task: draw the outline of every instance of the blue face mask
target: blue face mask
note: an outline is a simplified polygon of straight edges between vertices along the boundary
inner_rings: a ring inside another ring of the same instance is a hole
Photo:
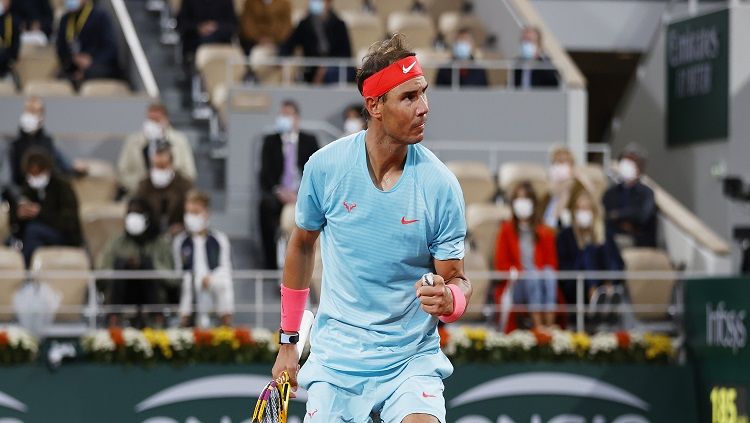
[[[277,117],[275,125],[278,132],[283,133],[290,133],[293,129],[294,123],[292,118],[288,116],[281,115]]]
[[[470,42],[464,41],[459,41],[454,44],[453,49],[453,54],[456,59],[461,60],[466,60],[470,58],[472,51],[472,46]]]
[[[537,51],[537,47],[535,43],[527,41],[523,41],[521,44],[521,57],[525,59],[532,59],[536,57]]]
[[[78,0],[66,0],[65,3],[65,8],[69,11],[73,11],[77,10],[80,6],[82,1]]]
[[[325,7],[324,4],[323,0],[310,0],[309,3],[309,12],[313,15],[319,15],[323,12]]]

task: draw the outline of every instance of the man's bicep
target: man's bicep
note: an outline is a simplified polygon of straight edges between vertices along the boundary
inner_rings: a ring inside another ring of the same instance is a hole
[[[464,260],[462,259],[441,260],[435,259],[434,262],[436,273],[445,279],[446,283],[452,279],[457,278],[465,279],[464,268]]]

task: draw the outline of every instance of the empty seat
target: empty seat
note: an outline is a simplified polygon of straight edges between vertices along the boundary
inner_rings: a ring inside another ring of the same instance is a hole
[[[375,8],[375,11],[382,21],[386,21],[391,14],[398,12],[408,12],[412,5],[412,2],[403,0],[372,0],[371,2]]]
[[[75,94],[73,87],[69,81],[65,80],[33,80],[26,83],[23,87],[23,94],[26,96],[48,97],[61,96],[74,96]]]
[[[27,45],[21,47],[18,60],[15,64],[15,70],[21,87],[24,89],[29,82],[37,80],[50,80],[55,78],[59,69],[59,64],[54,45],[45,46]]]
[[[10,233],[10,207],[7,201],[2,201],[0,204],[0,243],[4,242],[7,237]]]
[[[237,16],[241,16],[243,12],[246,0],[233,0],[236,17]]]
[[[377,16],[371,13],[361,12],[347,11],[340,14],[341,17],[347,25],[348,30],[353,53],[357,53],[364,49],[366,50],[374,43],[380,41],[384,38],[385,31],[381,19]]]
[[[490,271],[489,265],[483,255],[479,252],[467,248],[464,259],[464,266],[467,277],[470,279],[472,287],[472,295],[467,306],[467,310],[462,319],[474,320],[478,320],[483,317],[482,308],[486,305],[488,292],[491,282],[488,272]]]
[[[16,93],[16,88],[14,84],[11,80],[2,80],[4,81],[0,81],[0,96],[8,96],[15,95]]]
[[[647,312],[636,312],[636,317],[642,320],[655,320],[667,318],[667,313],[672,301],[675,282],[673,279],[654,280],[628,279],[626,284],[632,305],[657,305],[656,310]],[[671,272],[673,268],[665,251],[653,248],[636,247],[622,250],[622,257],[627,271],[639,272],[648,271]]]
[[[281,68],[278,66],[267,64],[268,62],[277,58],[277,48],[273,45],[263,44],[259,44],[252,49],[249,58],[250,66],[256,81],[262,84],[277,84],[281,83]]]
[[[499,229],[501,222],[512,217],[512,212],[508,206],[491,203],[474,203],[466,206],[466,217],[468,236],[470,243],[478,253],[482,255],[490,266],[494,266],[494,259],[495,247]]]
[[[129,96],[132,94],[128,85],[128,84],[121,80],[109,79],[97,79],[84,82],[81,86],[80,91],[80,95],[84,97],[116,97]]]
[[[88,167],[88,172],[86,176],[74,178],[72,181],[74,191],[75,191],[80,204],[91,203],[106,203],[114,201],[117,188],[117,180],[116,173],[112,164],[106,161],[94,159],[88,159],[81,161]]]
[[[494,179],[489,168],[483,162],[465,161],[446,162],[446,166],[455,174],[462,189],[466,204],[478,203],[490,201],[493,197],[496,191]]]
[[[458,12],[462,10],[465,0],[422,0],[422,2],[425,6],[427,12],[435,23],[438,23],[440,16],[447,12]]]
[[[387,24],[388,34],[400,33],[406,36],[407,45],[413,49],[422,48],[428,48],[433,46],[436,34],[433,22],[428,16],[420,13],[400,12],[394,12],[388,17]]]
[[[21,253],[17,250],[5,247],[0,247],[0,308],[12,307],[12,300],[15,293],[22,285],[24,281],[23,273],[25,269],[24,259]],[[0,311],[0,322],[11,320],[14,317],[12,311],[4,312]]]
[[[102,251],[109,240],[123,232],[124,228],[124,217],[128,206],[124,203],[113,203],[84,203],[81,207],[79,212],[84,240],[91,255],[94,259]]]
[[[446,50],[437,50],[430,48],[425,49],[416,49],[415,52],[423,70],[424,76],[429,84],[433,84],[435,83],[438,70],[443,66],[448,65],[451,60],[451,53]]]
[[[206,91],[210,97],[218,86],[222,84],[230,86],[242,80],[245,68],[244,63],[245,58],[241,49],[232,45],[222,44],[206,44],[199,47],[196,53],[196,66],[204,82]],[[231,64],[231,72],[228,70]]]
[[[500,188],[505,194],[506,198],[509,198],[515,186],[523,181],[530,181],[536,193],[538,199],[543,199],[549,190],[546,170],[543,165],[537,163],[517,162],[507,162],[500,166],[498,177],[498,183]]]
[[[335,0],[333,3],[334,10],[338,13],[345,11],[361,11],[364,5],[363,0]]]
[[[86,253],[83,249],[70,247],[44,247],[36,249],[32,257],[31,270],[35,272],[55,272],[80,273],[80,275],[60,277],[52,277],[43,273],[37,276],[38,281],[47,283],[53,289],[60,292],[62,296],[60,306],[61,310],[57,315],[57,321],[74,321],[81,320],[82,316],[81,312],[63,311],[67,307],[80,307],[84,306],[91,280],[90,273],[90,262]]]
[[[464,28],[469,28],[472,32],[477,46],[483,46],[486,39],[486,32],[483,24],[480,18],[474,14],[468,14],[455,11],[450,11],[442,14],[438,21],[438,31],[443,35],[444,39],[447,43],[452,44],[459,29]]]
[[[487,67],[486,71],[489,86],[494,87],[507,87],[509,71],[507,68],[497,67]],[[505,59],[500,51],[496,51],[478,50],[476,54],[476,59],[480,60],[495,61],[501,61]]]

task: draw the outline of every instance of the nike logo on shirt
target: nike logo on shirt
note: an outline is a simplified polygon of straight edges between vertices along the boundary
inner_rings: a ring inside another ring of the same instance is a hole
[[[417,220],[406,220],[405,217],[402,217],[401,222],[401,224],[406,225],[414,223],[419,221]]]

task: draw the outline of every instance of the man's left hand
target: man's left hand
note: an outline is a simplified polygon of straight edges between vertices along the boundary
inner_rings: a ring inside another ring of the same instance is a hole
[[[416,282],[415,286],[417,298],[418,298],[424,311],[436,317],[447,315],[453,313],[453,298],[452,291],[448,289],[444,280],[440,275],[433,275],[434,286],[430,286],[424,285],[421,279]]]
[[[92,58],[89,54],[85,53],[79,53],[74,56],[73,60],[79,70],[85,70],[89,68],[93,62]]]

